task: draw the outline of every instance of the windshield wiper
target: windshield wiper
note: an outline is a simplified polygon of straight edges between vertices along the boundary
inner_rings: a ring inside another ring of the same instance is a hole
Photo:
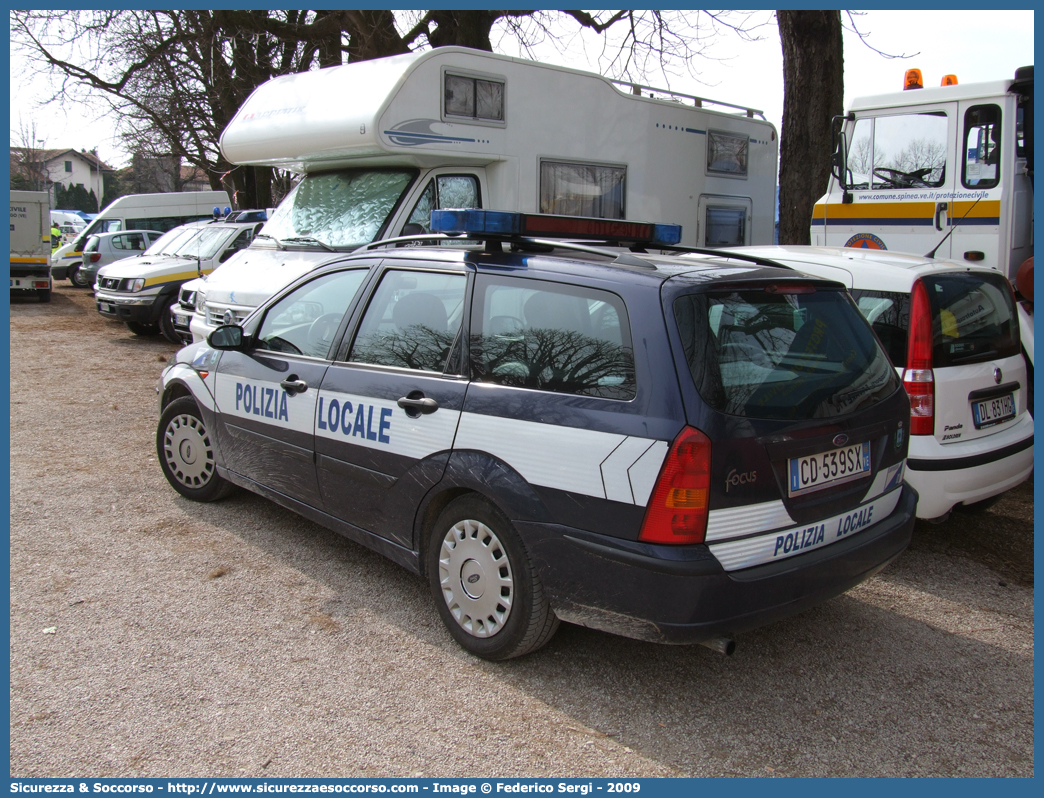
[[[285,245],[281,241],[275,237],[267,234],[259,233],[253,237],[256,238],[264,238],[269,239],[275,242],[276,246],[282,249],[285,249]]]
[[[317,238],[305,236],[307,237],[292,237],[283,239],[284,242],[316,243],[328,251],[333,252],[337,250]]]

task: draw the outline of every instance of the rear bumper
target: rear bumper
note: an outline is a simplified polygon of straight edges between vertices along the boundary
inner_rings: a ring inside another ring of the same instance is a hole
[[[664,643],[694,643],[759,627],[813,606],[842,593],[877,573],[903,551],[910,541],[915,519],[916,491],[905,485],[893,513],[855,536],[788,559],[738,571],[725,572],[706,546],[675,547],[647,545],[549,525],[515,522],[556,612],[562,620],[638,639]]]
[[[1034,442],[1034,423],[1029,414],[1025,414],[1009,428],[992,435],[966,442],[941,446],[932,438],[922,442],[915,437],[911,439],[906,479],[920,494],[916,517],[928,519],[941,517],[958,504],[971,504],[1000,494],[1017,486],[1027,479],[1033,470]]]

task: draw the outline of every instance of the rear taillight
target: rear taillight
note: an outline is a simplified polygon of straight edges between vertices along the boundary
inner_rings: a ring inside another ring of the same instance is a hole
[[[91,253],[90,256],[90,262],[95,263],[99,261],[101,256],[100,253]]]
[[[911,303],[907,362],[903,377],[904,386],[910,398],[911,410],[911,423],[910,434],[915,435],[934,435],[934,376],[932,366],[932,327],[931,310],[926,287],[922,281],[916,281],[913,287]]]
[[[652,543],[681,544],[703,543],[705,536],[708,514],[711,456],[711,442],[703,433],[693,427],[686,427],[677,436],[662,467],[645,514],[639,540]]]

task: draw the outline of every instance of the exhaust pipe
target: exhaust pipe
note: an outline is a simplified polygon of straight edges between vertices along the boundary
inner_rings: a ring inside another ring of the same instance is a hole
[[[735,650],[735,640],[725,637],[716,637],[700,642],[701,645],[725,656],[731,656]]]

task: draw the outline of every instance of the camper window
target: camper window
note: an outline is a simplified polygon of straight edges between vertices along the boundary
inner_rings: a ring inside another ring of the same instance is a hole
[[[293,239],[312,239],[330,247],[354,248],[372,241],[383,232],[389,218],[416,177],[416,169],[347,169],[307,175],[279,206],[265,226],[265,235],[296,245]]]
[[[540,161],[540,213],[618,219],[625,218],[625,189],[626,167],[596,165],[551,161]]]
[[[706,211],[706,227],[705,246],[714,247],[742,246],[746,244],[746,209],[742,207],[714,206],[708,205]]]
[[[1000,178],[1000,170],[1001,110],[996,104],[973,106],[966,111],[964,119],[964,150],[965,156],[962,174],[962,182],[965,187],[985,189],[996,186]]]
[[[486,120],[500,122],[504,121],[504,82],[451,74],[444,75],[444,103],[445,115],[465,117],[476,120]]]
[[[709,130],[707,136],[707,169],[708,173],[714,173],[745,177],[748,171],[749,136],[735,135],[717,131]]]

